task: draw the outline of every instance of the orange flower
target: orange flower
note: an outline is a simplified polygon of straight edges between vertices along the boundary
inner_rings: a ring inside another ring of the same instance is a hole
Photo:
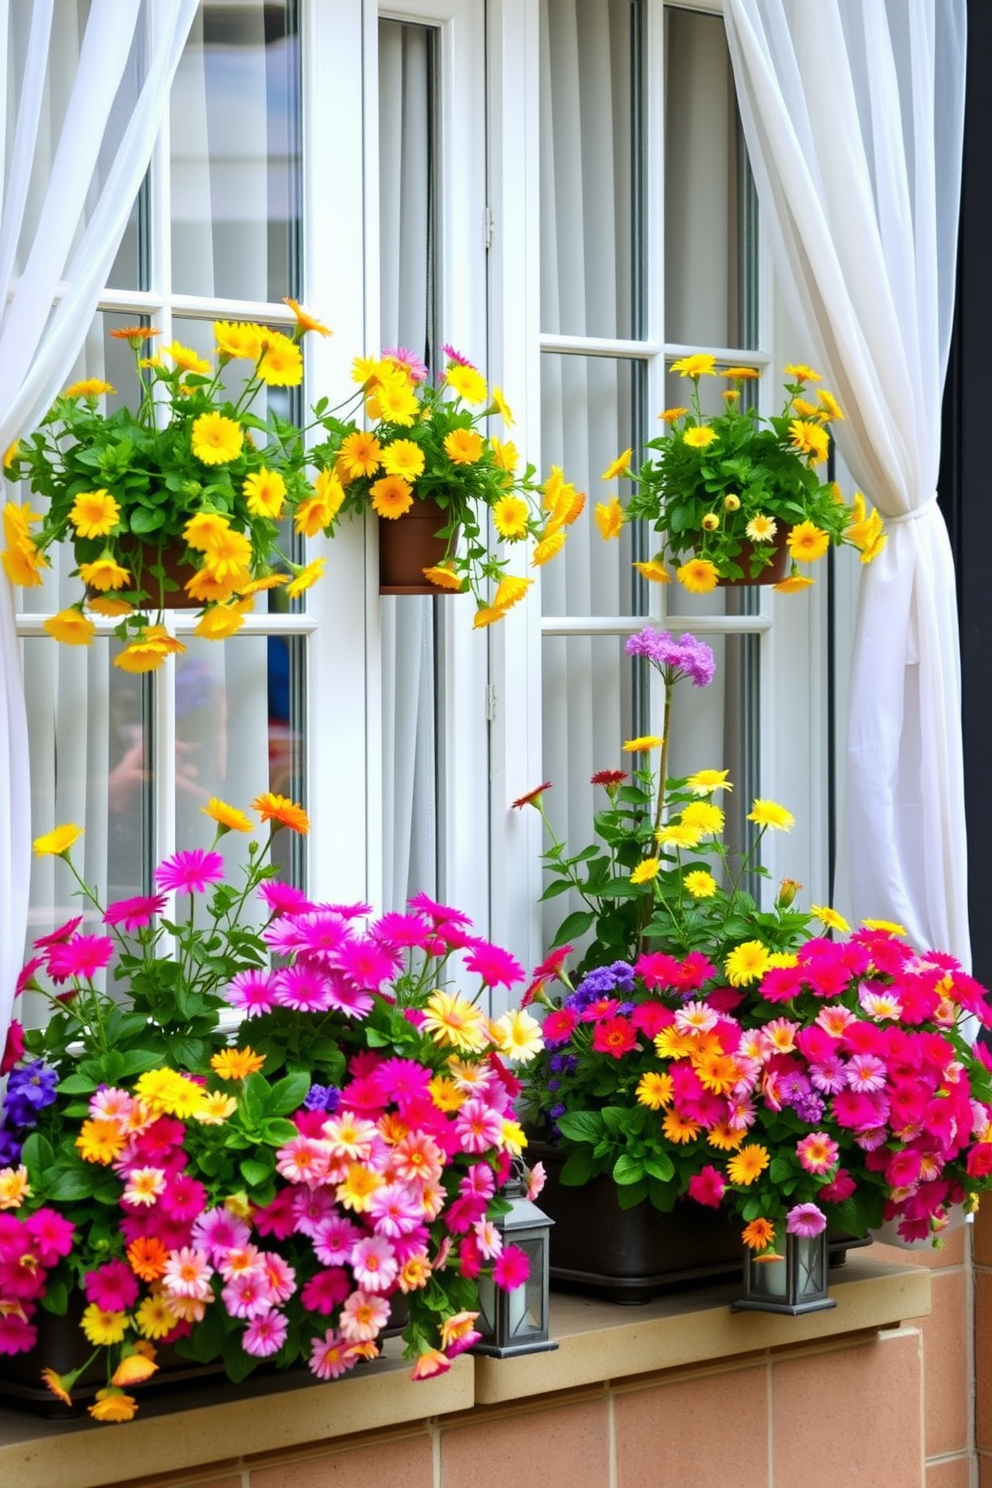
[[[256,797],[252,804],[253,809],[258,812],[263,821],[270,821],[302,834],[308,833],[310,829],[309,819],[303,808],[295,804],[285,797],[271,792],[265,792]]]
[[[156,1236],[138,1236],[127,1248],[127,1258],[135,1275],[145,1282],[154,1282],[164,1275],[169,1253],[163,1242]]]

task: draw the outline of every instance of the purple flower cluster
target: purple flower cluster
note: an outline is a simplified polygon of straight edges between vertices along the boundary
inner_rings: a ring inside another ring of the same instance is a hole
[[[10,1071],[5,1099],[6,1121],[15,1129],[32,1128],[36,1125],[39,1112],[54,1102],[59,1078],[56,1070],[46,1066],[43,1060],[37,1059]]]
[[[314,1082],[304,1100],[304,1107],[311,1111],[317,1110],[330,1114],[336,1112],[340,1104],[341,1092],[336,1086],[323,1086]]]
[[[617,991],[630,994],[634,988],[634,969],[629,963],[618,961],[608,966],[596,968],[587,975],[575,990],[566,997],[564,1005],[578,1012],[582,1011],[593,1003]]]
[[[659,632],[649,627],[630,636],[626,644],[627,655],[644,657],[661,672],[667,684],[671,684],[686,676],[698,687],[709,686],[715,674],[715,659],[711,647],[686,632],[677,640],[668,632]]]

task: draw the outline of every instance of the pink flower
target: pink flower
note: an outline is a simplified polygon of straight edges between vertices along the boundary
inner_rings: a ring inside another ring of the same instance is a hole
[[[450,1361],[444,1353],[434,1349],[428,1349],[418,1356],[411,1374],[411,1379],[418,1380],[434,1377],[445,1372],[450,1369]]]
[[[246,1319],[258,1317],[270,1311],[273,1301],[266,1278],[263,1273],[246,1271],[231,1277],[222,1289],[222,1298],[224,1306],[231,1316]]]
[[[416,912],[424,914],[436,924],[450,923],[467,927],[472,923],[469,917],[461,911],[432,900],[425,892],[419,892],[408,900],[409,907]]]
[[[46,935],[37,938],[33,943],[36,949],[47,948],[68,940],[81,924],[83,919],[83,915],[77,915]]]
[[[886,1081],[886,1067],[882,1060],[870,1054],[854,1054],[847,1065],[847,1080],[851,1089],[858,1091],[877,1091],[884,1088]]]
[[[332,1194],[324,1187],[299,1187],[293,1197],[293,1213],[296,1218],[295,1230],[313,1239],[319,1232],[322,1221],[337,1213]],[[315,1116],[320,1128],[326,1118],[326,1112],[310,1113]]]
[[[271,982],[274,1004],[298,1011],[306,1012],[327,1011],[331,1005],[329,975],[315,963],[298,962],[274,973]]]
[[[277,1352],[282,1346],[287,1336],[288,1324],[287,1318],[275,1308],[251,1319],[242,1337],[242,1345],[246,1352],[257,1357],[267,1357]]]
[[[53,981],[60,982],[69,978],[89,979],[97,972],[107,966],[114,952],[114,943],[110,937],[77,935],[65,943],[53,946],[49,956],[48,969]]]
[[[169,1219],[182,1222],[192,1222],[205,1208],[207,1193],[205,1186],[198,1180],[187,1174],[179,1174],[170,1178],[160,1202],[163,1212]]]
[[[270,1297],[276,1303],[285,1302],[296,1290],[296,1272],[279,1254],[272,1252],[264,1252],[262,1256],[263,1262],[263,1273],[267,1283]]]
[[[390,1183],[377,1190],[370,1196],[367,1215],[377,1234],[395,1239],[416,1229],[421,1221],[423,1211],[415,1191],[412,1186]]]
[[[335,959],[337,967],[355,986],[366,992],[377,992],[383,982],[391,979],[396,973],[400,964],[400,956],[397,952],[377,943],[369,937],[362,937],[339,947]]]
[[[312,1236],[315,1252],[321,1263],[328,1266],[343,1265],[348,1261],[354,1245],[363,1233],[355,1224],[342,1215],[336,1213],[319,1222],[316,1233]]]
[[[500,985],[509,988],[525,979],[524,969],[511,953],[483,939],[476,939],[465,959],[466,969],[478,975],[485,985],[490,987]]]
[[[461,1311],[443,1320],[440,1326],[441,1343],[446,1355],[450,1359],[474,1346],[480,1339],[482,1335],[473,1325],[479,1316],[479,1312]]]
[[[279,1191],[270,1203],[255,1210],[253,1218],[254,1226],[259,1235],[266,1236],[272,1235],[279,1239],[285,1239],[296,1230],[296,1219],[293,1208],[295,1196],[294,1189],[285,1189]]]
[[[374,1235],[357,1242],[352,1251],[350,1262],[356,1280],[361,1288],[370,1292],[383,1292],[389,1289],[399,1270],[394,1251],[385,1238],[379,1235]]]
[[[314,1338],[311,1345],[310,1360],[310,1369],[319,1378],[325,1380],[337,1378],[353,1368],[359,1356],[355,1352],[352,1345],[336,1330],[328,1329],[323,1338]]]
[[[432,934],[431,924],[423,915],[393,912],[383,915],[372,927],[372,933],[378,939],[393,947],[411,947],[422,948]]]
[[[550,1011],[545,1017],[542,1028],[545,1043],[549,1048],[566,1043],[577,1025],[578,1019],[576,1013],[570,1009],[562,1008]]]
[[[129,935],[150,924],[154,916],[162,913],[166,906],[167,900],[164,894],[138,896],[116,902],[108,906],[103,917],[104,923],[113,927],[122,926]]]
[[[482,1100],[468,1099],[459,1110],[455,1118],[455,1133],[463,1151],[479,1154],[496,1145],[502,1136],[502,1117]]]
[[[222,1206],[208,1210],[197,1218],[192,1227],[192,1238],[195,1243],[208,1251],[215,1262],[220,1253],[247,1244],[251,1230],[244,1220],[238,1218]]]
[[[0,1354],[16,1354],[29,1351],[37,1344],[37,1329],[35,1325],[20,1317],[15,1313],[0,1314]]]
[[[384,1102],[399,1102],[427,1092],[433,1071],[412,1059],[393,1057],[383,1060],[373,1073],[373,1081],[380,1089]]]
[[[502,1289],[508,1291],[514,1290],[525,1283],[530,1275],[530,1264],[525,1252],[519,1247],[513,1244],[504,1247],[494,1264],[492,1274],[494,1283]]]
[[[546,1180],[546,1171],[541,1160],[534,1163],[527,1176],[526,1197],[532,1202],[536,1201],[545,1186]]]
[[[42,1207],[24,1221],[24,1226],[34,1243],[33,1249],[41,1266],[47,1268],[53,1266],[58,1259],[67,1256],[71,1251],[75,1228],[72,1223],[50,1208]]]
[[[652,1039],[666,1027],[674,1022],[674,1013],[661,1002],[649,1000],[635,1006],[630,1016],[630,1021],[636,1029]]]
[[[306,1310],[326,1315],[331,1313],[348,1296],[351,1289],[350,1279],[344,1268],[336,1266],[315,1273],[304,1286],[300,1295],[301,1303]]]
[[[25,1049],[23,1024],[16,1020],[12,1020],[8,1029],[3,1054],[0,1058],[0,1077],[9,1073],[23,1056]],[[36,967],[41,964],[40,957],[36,963]]]
[[[795,1206],[786,1213],[786,1229],[788,1233],[808,1238],[814,1237],[822,1232],[826,1226],[826,1216],[814,1203],[804,1203]]]
[[[473,1164],[462,1179],[459,1185],[461,1195],[476,1195],[487,1199],[492,1196],[495,1189],[495,1180],[492,1170],[486,1162]],[[541,1164],[535,1164],[535,1169]]]
[[[707,1165],[690,1178],[688,1189],[690,1197],[699,1203],[718,1209],[725,1191],[725,1184],[722,1174],[711,1165]]]
[[[213,1273],[204,1252],[185,1246],[172,1253],[166,1263],[163,1284],[164,1289],[172,1295],[206,1301],[212,1294],[210,1279]]]
[[[83,1280],[84,1291],[89,1302],[106,1312],[128,1312],[136,1303],[139,1290],[137,1280],[129,1266],[121,1260],[113,1260],[94,1271],[87,1273]]]
[[[635,970],[641,977],[647,987],[652,990],[660,988],[664,990],[673,989],[680,985],[681,965],[675,957],[663,952],[656,952],[641,955],[635,964]]]
[[[167,893],[171,891],[181,894],[205,893],[210,884],[222,881],[224,874],[224,860],[219,852],[200,849],[178,852],[163,861],[155,871],[154,878],[159,887]]]
[[[797,1154],[801,1165],[807,1172],[817,1175],[827,1173],[836,1163],[839,1151],[838,1143],[826,1133],[818,1132],[809,1134],[797,1143]]]
[[[360,1289],[353,1292],[344,1303],[340,1317],[340,1330],[348,1340],[355,1343],[371,1341],[376,1338],[388,1320],[389,1304],[383,1297]]]
[[[852,1196],[856,1189],[856,1184],[848,1171],[840,1167],[831,1182],[824,1185],[818,1190],[818,1195],[822,1202],[829,1203],[840,1203]]]
[[[290,885],[277,881],[269,881],[259,886],[259,897],[263,899],[273,914],[282,915],[307,912],[313,907],[302,891]]]
[[[250,969],[235,974],[222,995],[230,1005],[243,1011],[246,1017],[258,1016],[271,1010],[274,1005],[274,998],[271,975],[262,969]]]

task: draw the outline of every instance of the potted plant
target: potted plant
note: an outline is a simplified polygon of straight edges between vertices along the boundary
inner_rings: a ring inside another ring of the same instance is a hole
[[[631,1210],[642,1229],[654,1210],[691,1217],[681,1267],[690,1269],[699,1246],[698,1206],[737,1218],[745,1246],[774,1262],[787,1235],[836,1231],[858,1237],[892,1219],[905,1239],[939,1238],[954,1204],[972,1205],[992,1180],[992,1056],[967,1036],[976,1023],[992,1025],[987,993],[949,955],[912,949],[901,926],[870,920],[844,942],[823,937],[850,931],[832,906],[796,909],[796,881],[785,879],[767,910],[742,885],[742,870],[763,876],[752,849],[735,859],[722,843],[723,815],[714,798],[733,787],[724,770],[704,769],[684,779],[666,779],[673,695],[680,681],[706,686],[714,674],[710,649],[687,634],[678,639],[645,628],[626,647],[658,668],[665,685],[664,735],[628,742],[635,757],[660,756],[660,767],[600,773],[608,804],[595,818],[596,845],[572,855],[555,836],[544,860],[552,876],[544,897],[572,889],[585,904],[565,919],[527,997],[545,1005],[544,1051],[527,1073],[525,1107],[534,1134],[550,1145],[563,1189],[597,1183],[618,1217]],[[650,1289],[663,1279],[652,1230],[644,1245],[611,1238],[588,1264],[579,1248],[598,1231],[592,1216],[582,1225],[559,1223],[552,1233],[552,1266],[575,1279],[596,1279],[613,1290]],[[747,816],[759,834],[792,826],[792,813],[774,801],[758,799]],[[589,937],[574,978],[565,971],[572,938]],[[544,811],[543,787],[516,802]],[[549,1186],[544,1208],[560,1220],[559,1200]],[[609,1254],[634,1257],[617,1271]]]
[[[595,517],[604,539],[618,537],[624,521],[648,521],[661,540],[652,558],[635,565],[650,582],[669,582],[672,567],[679,582],[692,593],[708,593],[719,583],[768,583],[789,594],[815,582],[797,566],[821,559],[831,546],[845,543],[859,549],[862,562],[870,562],[886,543],[879,515],[867,509],[860,492],[848,505],[834,482],[821,482],[816,470],[828,457],[830,423],[844,417],[833,396],[825,389],[812,390],[820,375],[803,365],[787,366],[783,411],[765,419],[741,394],[760,373],[748,367],[717,368],[716,357],[698,352],[674,362],[671,370],[690,382],[689,406],[664,410],[665,434],[646,443],[651,453],[635,473],[629,448],[604,472],[603,479],[628,478],[634,487],[626,507],[616,498],[596,506]],[[730,383],[719,414],[705,416],[700,404],[700,379],[718,374]]]
[[[106,907],[77,875],[84,913],[38,941],[20,982],[51,1003],[45,1029],[12,1028],[0,1139],[0,1347],[7,1379],[24,1354],[53,1395],[68,1404],[81,1389],[98,1421],[130,1420],[137,1406],[130,1389],[155,1373],[166,1347],[195,1367],[219,1360],[230,1379],[240,1381],[261,1363],[305,1363],[321,1379],[334,1378],[376,1355],[385,1329],[400,1325],[416,1379],[437,1375],[476,1340],[479,1278],[511,1291],[526,1282],[527,1259],[493,1223],[509,1206],[501,1192],[526,1141],[511,1106],[519,1087],[514,1071],[541,1048],[540,1028],[531,1014],[514,1009],[493,1022],[477,1006],[484,990],[524,979],[513,956],[475,934],[466,916],[419,894],[407,911],[369,920],[368,905],[319,905],[275,878],[262,844],[251,842],[241,885],[227,884],[217,848],[175,853],[155,870],[155,892]],[[252,805],[273,830],[306,831],[306,814],[285,798],[266,795]],[[65,1319],[76,1341],[71,1366],[46,1356],[45,1318]],[[254,831],[249,815],[214,800],[207,809],[219,833]],[[71,860],[78,829],[67,825],[37,840],[36,851]],[[100,975],[115,959],[124,997],[100,989]],[[233,1009],[243,1016],[234,1045],[228,1043],[218,1020]]]
[[[128,343],[134,354],[138,396],[135,406],[105,407],[115,388],[101,379],[89,378],[67,387],[33,432],[10,448],[3,463],[11,480],[23,480],[48,504],[40,518],[27,505],[7,504],[4,510],[5,549],[0,558],[11,582],[27,587],[39,585],[53,544],[71,544],[82,591],[78,601],[45,623],[53,637],[68,644],[90,644],[95,631],[89,612],[119,618],[118,637],[128,643],[114,663],[130,673],[156,669],[167,654],[185,649],[162,625],[162,610],[179,605],[201,609],[197,635],[221,640],[237,632],[258,591],[285,584],[291,597],[303,592],[319,576],[324,560],[297,566],[283,553],[282,524],[295,517],[296,529],[313,535],[313,514],[323,515],[328,501],[327,476],[310,481],[302,429],[269,407],[264,419],[253,410],[262,391],[299,386],[303,369],[300,340],[308,330],[327,331],[293,301],[288,301],[298,318],[292,335],[255,324],[215,321],[216,353],[213,362],[177,342],[154,349],[155,327],[138,325],[109,332]]]
[[[531,551],[531,565],[541,567],[562,549],[568,528],[582,512],[585,500],[556,468],[539,484],[533,464],[522,467],[515,444],[486,432],[487,420],[498,416],[506,426],[514,421],[499,388],[489,389],[483,375],[460,353],[447,345],[444,371],[435,380],[415,354],[400,348],[356,360],[354,373],[366,421],[364,425],[321,402],[314,409],[327,437],[314,447],[314,457],[333,474],[344,492],[335,515],[358,515],[370,510],[380,518],[380,582],[385,593],[428,593],[470,591],[476,601],[475,627],[483,627],[501,619],[528,591],[533,578],[509,571],[510,560],[495,547],[489,532],[490,521],[498,539],[521,552]]]

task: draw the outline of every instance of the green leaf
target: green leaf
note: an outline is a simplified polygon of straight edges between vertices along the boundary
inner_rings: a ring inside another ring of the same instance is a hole
[[[616,1192],[617,1201],[620,1208],[624,1210],[634,1208],[648,1197],[648,1184],[646,1179],[636,1183],[617,1187]]]
[[[41,1305],[44,1310],[56,1316],[63,1316],[67,1313],[68,1299],[68,1286],[63,1278],[50,1275],[46,1281],[45,1292],[41,1300]]]
[[[567,1158],[561,1169],[560,1178],[561,1183],[566,1186],[584,1186],[594,1174],[594,1166],[591,1154],[585,1146],[572,1151]]]
[[[582,911],[576,911],[567,916],[557,930],[551,949],[555,949],[569,941],[580,937],[590,929],[596,918],[594,912]]]
[[[98,1182],[104,1175],[76,1169],[64,1169],[57,1172],[54,1177],[46,1186],[46,1197],[55,1201],[68,1201],[92,1197]]]
[[[641,1182],[646,1174],[643,1165],[626,1153],[621,1153],[613,1166],[612,1175],[617,1185],[629,1185]]]
[[[273,1147],[279,1147],[292,1140],[300,1134],[294,1123],[283,1118],[267,1118],[262,1124],[260,1131],[262,1139],[269,1145]]]
[[[100,1082],[77,1072],[60,1081],[58,1087],[59,1092],[69,1094],[84,1093],[89,1094],[96,1090]]]
[[[54,1164],[54,1151],[46,1137],[40,1133],[34,1131],[24,1142],[21,1154],[21,1160],[31,1173],[37,1173],[44,1175]]]
[[[241,1174],[247,1184],[254,1187],[263,1184],[270,1176],[274,1168],[274,1161],[265,1162],[259,1158],[244,1158],[239,1165]]]
[[[270,1116],[283,1116],[298,1109],[309,1091],[311,1083],[309,1073],[301,1071],[286,1076],[271,1087],[267,1104],[267,1111]]]
[[[646,1156],[643,1160],[644,1170],[649,1176],[665,1184],[673,1178],[675,1170],[673,1163],[666,1153],[658,1153],[652,1156]]]
[[[124,1067],[122,1073],[125,1077],[142,1073],[155,1067],[160,1063],[160,1057],[155,1051],[144,1049],[125,1050],[121,1056]]]
[[[567,1112],[558,1119],[558,1126],[562,1135],[573,1141],[594,1143],[598,1141],[603,1131],[602,1117],[597,1113],[590,1111],[581,1111],[577,1112]]]

